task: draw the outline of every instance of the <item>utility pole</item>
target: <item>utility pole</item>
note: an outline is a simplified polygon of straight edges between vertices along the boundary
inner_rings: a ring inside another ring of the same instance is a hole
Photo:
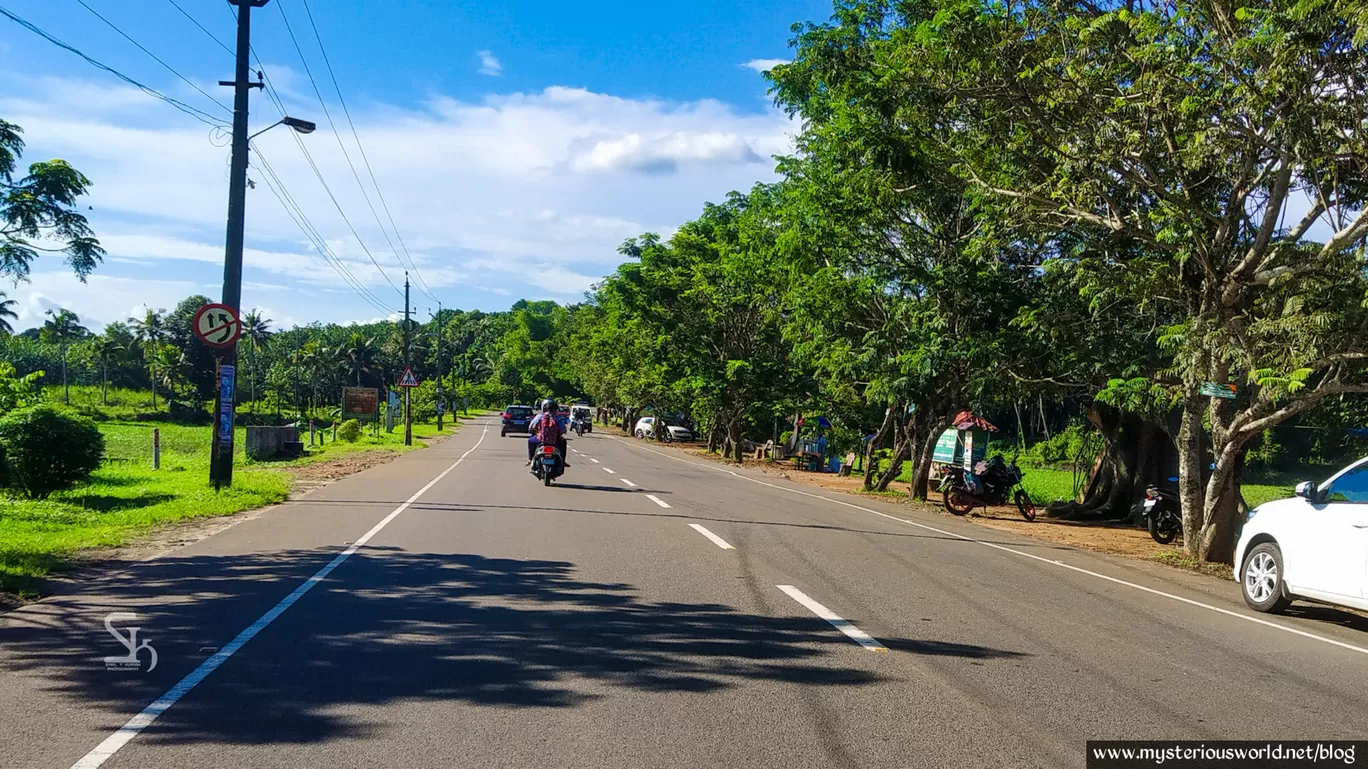
[[[437,373],[436,395],[437,405],[437,431],[443,431],[443,413],[444,409],[443,394],[443,379],[444,373],[442,363],[442,331],[441,304],[439,301],[436,317]]]
[[[405,301],[403,341],[404,349],[404,362],[406,370],[411,366],[410,355],[410,288],[409,277],[406,270],[405,275]],[[412,445],[411,400],[410,395],[412,387],[404,387],[404,401],[403,405],[404,411],[405,434],[404,438],[405,445]]]
[[[230,173],[230,181],[222,301],[236,315],[240,312],[245,212],[245,202],[248,143],[248,110],[250,88],[263,86],[250,81],[249,57],[250,51],[250,11],[263,6],[270,0],[228,0],[237,7],[237,33],[235,78],[232,82],[220,81],[220,85],[233,87],[235,92]],[[218,385],[214,412],[216,427],[211,456],[210,476],[215,489],[232,485],[235,414],[237,349],[233,345],[222,352],[218,360]]]

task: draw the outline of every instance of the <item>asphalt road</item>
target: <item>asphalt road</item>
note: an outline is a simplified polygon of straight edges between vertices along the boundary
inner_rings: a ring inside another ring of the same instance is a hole
[[[1368,737],[1368,632],[1356,616],[1317,607],[1270,620],[1245,610],[1234,585],[1173,574],[974,526],[960,520],[813,490],[600,434],[571,440],[573,464],[560,484],[545,489],[526,472],[524,440],[468,423],[453,440],[330,485],[187,547],[93,580],[79,592],[36,603],[0,618],[0,767],[623,767],[1082,767],[1086,739],[1279,739]],[[111,623],[125,638],[131,625],[159,653],[156,669],[110,670],[102,658],[126,653],[103,623],[116,610],[138,615]]]

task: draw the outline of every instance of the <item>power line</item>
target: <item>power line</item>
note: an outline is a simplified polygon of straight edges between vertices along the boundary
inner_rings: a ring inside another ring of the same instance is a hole
[[[227,122],[210,114],[164,94],[159,91],[136,80],[93,58],[71,45],[66,43],[0,5],[0,14],[8,18],[21,26],[42,37],[51,43],[80,57],[93,66],[117,77],[121,80],[137,88],[148,95],[161,100],[202,122],[215,127],[227,127]]]
[[[381,224],[378,215],[360,179],[359,175],[343,142],[319,89],[316,81],[308,65],[307,60],[289,22],[282,3],[276,3],[277,7],[280,11],[289,35],[303,64],[307,76],[319,101],[325,116],[333,133],[358,185],[362,192],[363,198],[366,202],[378,224]],[[362,242],[363,249],[375,264],[387,281],[398,291],[398,287],[390,279]],[[380,225],[383,234],[388,242],[388,236],[384,230],[383,225]],[[402,266],[402,261],[395,252],[395,256]],[[358,241],[361,242],[360,236],[356,235]],[[319,177],[322,182],[321,171]],[[330,189],[328,195],[332,195]],[[354,228],[352,234],[356,234]],[[393,251],[393,243],[390,247]],[[339,211],[342,209],[339,204]]]
[[[269,163],[265,156],[253,145],[253,150],[265,174],[263,181],[302,232],[323,258],[353,291],[376,310],[386,314],[397,312],[394,308],[387,306],[367,288],[347,267],[343,261],[332,252],[326,241],[308,218]]]
[[[167,0],[171,5],[203,32],[212,39],[231,56],[236,57],[235,52],[226,44],[206,28],[190,14],[175,0]]]
[[[75,1],[127,40],[162,66],[215,104],[231,116],[232,110],[209,94],[134,39],[117,26],[91,7],[83,0]]]
[[[379,197],[392,229],[426,295],[434,301],[437,301],[407,248],[398,229],[368,158],[346,104],[337,79],[314,19],[308,0],[302,0],[307,15],[347,121],[378,197]],[[385,228],[381,224],[382,234]],[[393,242],[389,244],[393,251]]]

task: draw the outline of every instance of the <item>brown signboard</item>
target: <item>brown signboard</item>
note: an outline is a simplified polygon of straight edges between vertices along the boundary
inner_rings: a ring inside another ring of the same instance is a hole
[[[370,421],[377,419],[378,409],[378,392],[377,388],[345,387],[343,391],[342,410],[344,419],[356,419],[363,422]]]

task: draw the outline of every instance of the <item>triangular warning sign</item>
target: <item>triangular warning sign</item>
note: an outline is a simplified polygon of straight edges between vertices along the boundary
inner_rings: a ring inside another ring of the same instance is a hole
[[[397,383],[398,387],[418,387],[419,383],[411,367],[406,367],[402,373]]]

